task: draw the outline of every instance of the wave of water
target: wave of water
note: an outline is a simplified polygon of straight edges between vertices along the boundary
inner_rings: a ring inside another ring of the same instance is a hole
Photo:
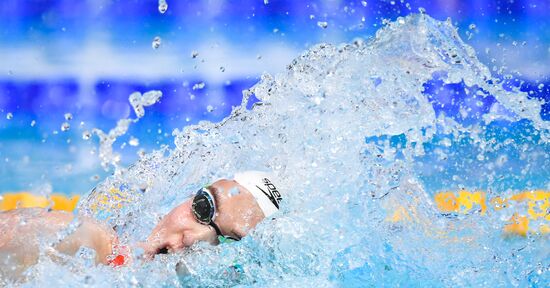
[[[476,58],[474,50],[463,43],[450,22],[441,22],[421,14],[398,19],[379,30],[372,39],[337,46],[326,44],[317,45],[290,63],[286,72],[276,76],[264,75],[259,83],[244,93],[244,103],[219,124],[206,122],[174,132],[175,149],[165,147],[144,156],[128,169],[121,169],[99,185],[90,200],[81,202],[80,211],[111,223],[125,242],[143,241],[160,217],[203,185],[217,178],[231,178],[235,172],[250,169],[272,169],[280,180],[284,201],[276,219],[263,221],[249,236],[236,244],[215,246],[200,244],[180,254],[159,256],[152,262],[137,261],[129,266],[115,269],[93,265],[86,250],[76,256],[70,265],[55,264],[45,256],[27,273],[29,280],[25,285],[50,284],[105,286],[201,286],[205,287],[238,285],[310,287],[315,286],[451,286],[491,285],[506,286],[545,285],[549,280],[548,240],[541,235],[518,239],[503,238],[500,230],[505,220],[498,213],[488,218],[473,212],[470,218],[442,215],[435,209],[418,164],[430,165],[429,158],[439,146],[438,154],[454,160],[445,169],[461,167],[469,157],[452,157],[468,143],[469,150],[494,151],[505,145],[532,155],[536,150],[548,154],[548,123],[540,118],[540,103],[513,89],[505,89]],[[477,124],[464,124],[435,110],[425,90],[428,82],[435,79],[445,84],[460,83],[481,98],[494,97],[496,106]],[[525,122],[531,131],[520,144],[503,145],[505,139],[489,137],[486,128],[499,119],[508,119],[504,126]],[[120,209],[110,210],[91,208],[98,194],[109,196],[112,187],[121,188],[126,200]],[[488,163],[474,175],[479,178],[492,177],[491,183],[497,184],[499,171]],[[388,221],[400,208],[407,213],[404,221]],[[246,271],[240,275],[227,268],[237,261]],[[191,273],[184,277],[176,273],[176,265],[185,265]],[[246,109],[251,94],[261,101]],[[541,167],[525,166],[527,174]],[[544,155],[538,161],[543,165],[549,164]],[[548,185],[548,177],[538,182]],[[487,157],[485,163],[497,161]]]

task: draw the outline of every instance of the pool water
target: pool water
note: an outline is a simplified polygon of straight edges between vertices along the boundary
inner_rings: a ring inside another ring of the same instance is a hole
[[[414,287],[493,286],[546,287],[550,281],[550,264],[548,235],[548,198],[544,191],[550,190],[549,123],[538,100],[514,85],[513,79],[494,78],[487,67],[478,61],[475,51],[461,40],[451,22],[438,21],[425,14],[413,14],[387,24],[373,38],[340,45],[318,44],[291,62],[285,72],[275,75],[266,74],[245,93],[241,104],[222,120],[187,126],[173,132],[173,144],[143,155],[129,167],[119,166],[112,175],[99,182],[94,193],[81,198],[78,211],[115,225],[123,242],[133,243],[146,237],[158,218],[212,179],[233,177],[234,172],[251,169],[270,169],[280,178],[284,201],[275,219],[266,220],[240,242],[217,246],[199,244],[182,253],[161,256],[150,262],[138,261],[121,268],[92,265],[89,251],[83,249],[66,265],[52,262],[47,256],[26,272],[28,280],[22,285],[106,286],[234,286],[347,287],[410,286]],[[541,195],[527,192],[522,200],[510,200],[505,210],[494,204],[497,196],[502,200],[526,191],[540,190]],[[511,221],[530,220],[523,237],[512,231]],[[108,200],[104,206],[93,205],[99,198]],[[242,267],[242,272],[233,270],[235,263]],[[141,251],[134,251],[137,260]]]

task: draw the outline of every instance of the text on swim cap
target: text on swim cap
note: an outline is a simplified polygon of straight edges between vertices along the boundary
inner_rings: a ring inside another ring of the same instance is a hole
[[[276,187],[272,184],[270,180],[266,178],[263,178],[264,185],[266,186],[269,192],[269,193],[264,190],[258,186],[256,184],[256,187],[266,195],[278,210],[279,208],[279,203],[282,199],[282,198],[279,192]]]

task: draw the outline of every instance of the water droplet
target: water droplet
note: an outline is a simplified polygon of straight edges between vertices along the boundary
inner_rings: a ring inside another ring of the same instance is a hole
[[[144,116],[145,111],[144,107],[150,106],[158,102],[162,96],[162,92],[157,90],[152,90],[144,93],[143,95],[139,92],[134,92],[130,95],[128,99],[137,117],[140,118]]]
[[[158,49],[160,47],[161,43],[161,38],[158,36],[156,36],[153,40],[152,44],[152,48],[154,49]]]
[[[423,7],[419,7],[418,10],[420,14],[426,14],[426,9]]]
[[[211,105],[208,105],[206,108],[209,113],[213,111],[214,109],[215,108]]]
[[[328,26],[328,22],[324,21],[318,21],[317,24],[318,26],[324,29],[326,29]]]
[[[138,280],[137,280],[135,276],[132,276],[130,280],[130,284],[135,287],[136,287],[140,284]]]
[[[121,159],[121,155],[118,153],[113,153],[112,161],[116,164],[116,163],[120,163]]]
[[[65,113],[64,116],[67,121],[69,121],[73,119],[73,115],[70,113]]]
[[[230,197],[235,196],[239,194],[240,194],[240,189],[239,191],[238,187],[232,187],[229,191],[229,195]]]
[[[145,192],[148,188],[148,184],[146,183],[139,183],[139,189],[143,192]]]
[[[131,137],[128,143],[129,143],[130,146],[134,146],[134,147],[139,145],[139,139],[135,138],[136,137]]]
[[[141,105],[145,106],[149,106],[153,105],[159,101],[162,96],[162,92],[158,90],[153,90],[143,93],[142,97],[141,98]]]
[[[363,39],[359,38],[355,38],[353,41],[353,44],[358,47],[360,47],[364,46],[365,43]]]
[[[64,132],[69,130],[70,128],[70,124],[66,122],[62,123],[61,127],[61,131],[63,131]]]
[[[189,99],[191,100],[193,100],[197,97],[193,94],[190,94]]]
[[[166,1],[167,0],[159,0],[158,3],[158,9],[161,14],[164,14],[167,10],[168,9],[168,5]]]
[[[9,120],[11,120],[13,118],[13,114],[10,112],[9,111],[6,115],[6,119]]]
[[[221,66],[220,69],[221,72],[225,72],[225,67]]]
[[[197,58],[199,54],[197,51],[192,51],[191,56],[193,59]]]
[[[269,4],[269,0],[264,0],[264,5],[265,5]]]
[[[194,84],[192,88],[194,90],[199,90],[204,88],[205,87],[205,83],[204,82],[200,82],[195,84]]]
[[[34,120],[32,120],[30,125],[32,126],[30,127],[34,127],[36,123],[36,121]]]
[[[90,285],[94,284],[94,278],[90,275],[86,275],[84,278],[84,283]]]
[[[139,149],[137,153],[137,155],[141,158],[145,157],[146,153],[144,149]]]
[[[368,1],[361,1],[362,6],[366,7],[368,3],[366,2]]]
[[[312,20],[316,17],[314,16],[316,15],[310,14],[309,18]]]
[[[502,155],[498,157],[496,161],[497,165],[497,166],[501,167],[508,161],[508,157],[506,155]]]
[[[83,132],[82,135],[82,139],[85,140],[89,140],[91,137],[91,133],[87,130]]]
[[[544,88],[545,84],[543,83],[542,83],[538,85],[538,89],[541,90]]]
[[[472,30],[476,29],[476,25],[472,23],[473,24],[471,24],[468,26],[470,30]]]
[[[256,57],[257,61],[258,60],[262,59],[262,56],[258,54]],[[549,51],[550,53],[550,49],[549,47]]]

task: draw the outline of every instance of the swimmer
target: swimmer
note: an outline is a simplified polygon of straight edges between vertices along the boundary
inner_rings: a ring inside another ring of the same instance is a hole
[[[173,209],[161,219],[145,241],[134,246],[142,248],[146,259],[153,259],[157,254],[178,252],[200,241],[208,242],[214,245],[233,240],[239,240],[244,237],[260,222],[279,210],[279,205],[282,198],[270,175],[263,172],[250,171],[236,174],[233,180],[221,179],[206,187],[200,189],[192,198],[185,201]],[[0,264],[0,278],[18,276],[27,268],[37,262],[40,249],[39,245],[40,239],[54,241],[56,235],[76,219],[78,224],[72,231],[69,227],[70,234],[58,243],[54,242],[51,247],[61,254],[73,255],[82,247],[88,247],[96,251],[96,263],[117,266],[129,263],[130,248],[120,244],[113,229],[91,218],[58,211],[47,211],[36,208],[20,209],[0,213],[0,259],[4,259]]]

